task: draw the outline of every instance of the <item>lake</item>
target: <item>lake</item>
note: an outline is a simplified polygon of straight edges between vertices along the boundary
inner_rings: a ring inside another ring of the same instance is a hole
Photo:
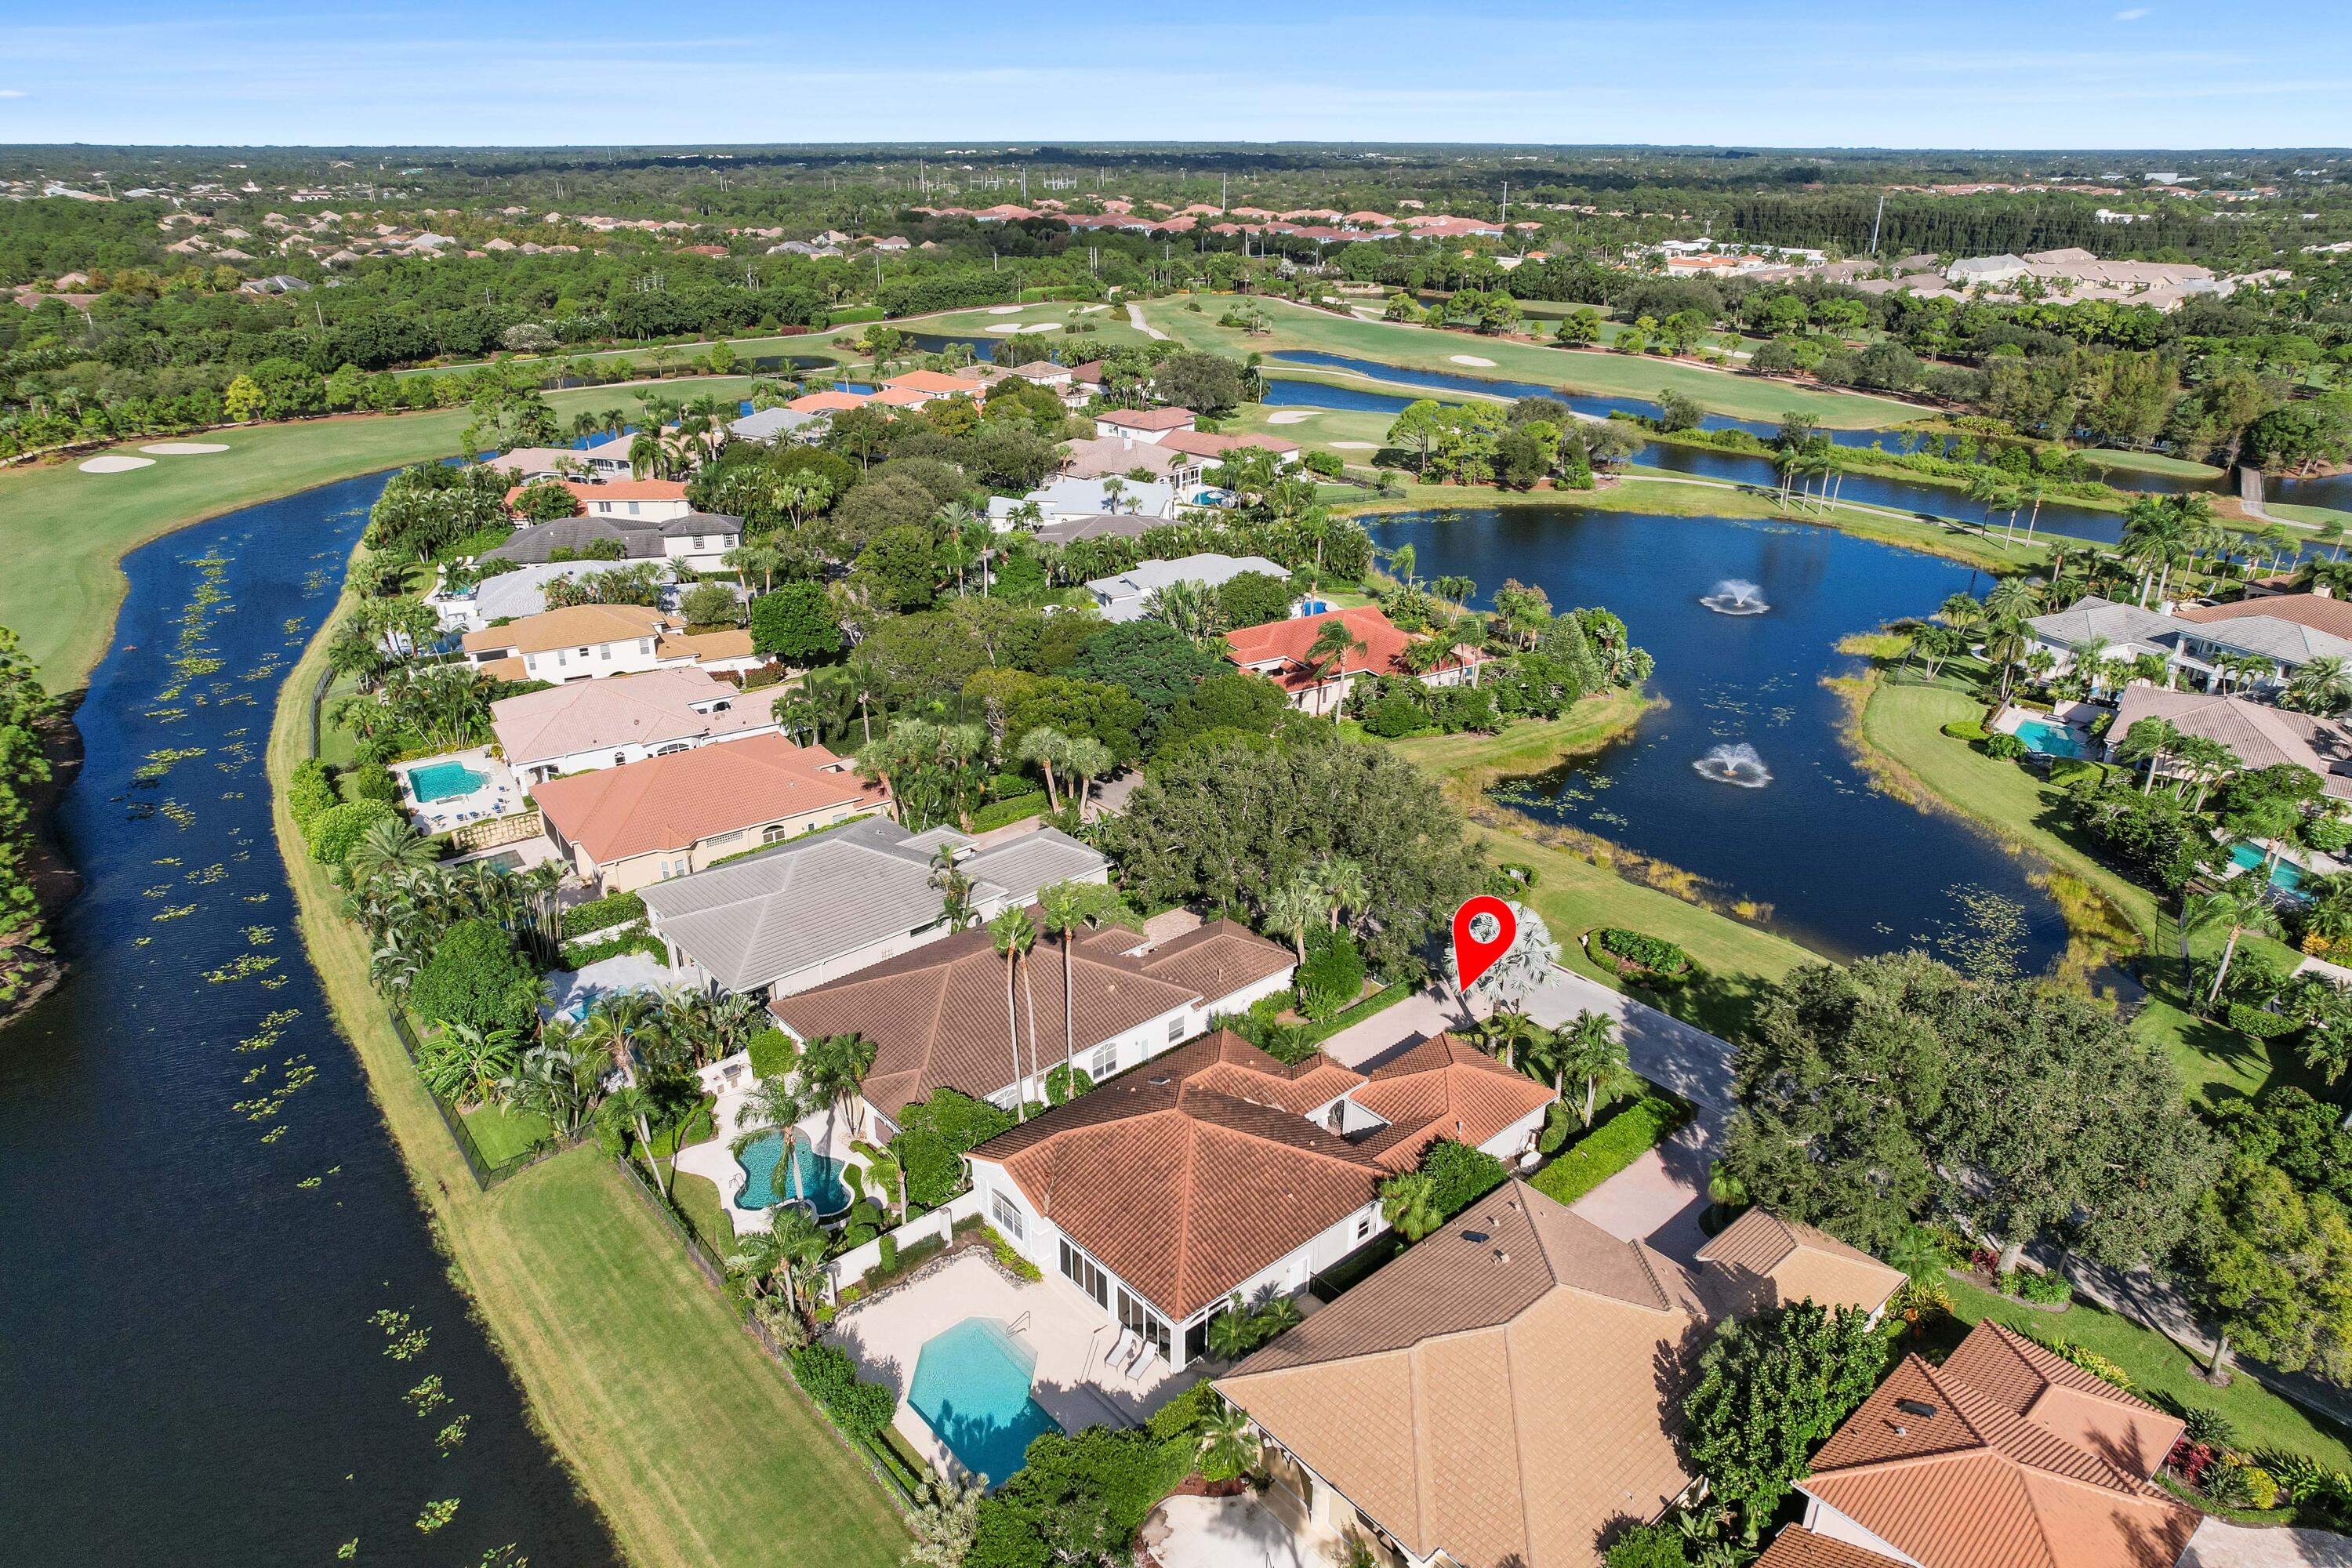
[[[1922,946],[1949,958],[1982,929],[1976,911],[1989,894],[2024,911],[2017,960],[2025,972],[2044,969],[2064,951],[2067,931],[2053,902],[2028,880],[2031,866],[1951,817],[1921,812],[1872,788],[1840,738],[1841,704],[1821,678],[1860,670],[1864,661],[1834,651],[1840,637],[1930,611],[1950,594],[1986,585],[1966,566],[1809,525],[1587,511],[1563,506],[1410,514],[1368,521],[1381,548],[1413,545],[1417,574],[1470,576],[1481,608],[1507,577],[1545,588],[1556,609],[1605,605],[1657,659],[1651,689],[1668,700],[1620,742],[1509,792],[1505,799],[1538,818],[1572,825],[1707,879],[1722,897],[1769,903],[1769,926],[1817,951],[1839,958]],[[1770,780],[1757,789],[1715,780],[1696,767],[1717,747],[1753,746]],[[1698,602],[1727,579],[1757,584],[1769,610],[1753,616],[1719,615]]]
[[[543,1568],[616,1563],[603,1525],[526,1421],[520,1394],[451,1283],[355,1057],[335,1030],[302,944],[273,832],[262,757],[281,682],[332,604],[382,474],[257,506],[158,540],[124,560],[130,584],[115,638],[78,713],[87,760],[62,803],[61,832],[87,888],[54,927],[68,978],[0,1037],[0,1531],[12,1560],[47,1568],[167,1563],[182,1568],[330,1563],[356,1537],[358,1563],[467,1568],[509,1542]],[[415,1527],[425,1504],[455,1497],[455,1520],[429,1535]],[[444,1458],[438,1434],[467,1416],[462,1443]],[[426,1337],[403,1360],[400,1334]]]

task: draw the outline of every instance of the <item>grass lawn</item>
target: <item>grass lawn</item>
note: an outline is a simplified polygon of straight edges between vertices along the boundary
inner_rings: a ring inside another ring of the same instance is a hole
[[[995,362],[1010,366],[1083,345],[1135,346],[1152,341],[1132,325],[1123,306],[1065,302],[1047,302],[1024,305],[1016,312],[984,307],[905,322],[902,329],[912,333],[997,340],[1003,343],[1018,342],[1034,353],[1013,354],[1000,347]],[[988,330],[1011,324],[1031,327],[1051,323],[1054,331],[1000,332]],[[1070,334],[1062,329],[1070,323],[1091,324],[1095,331]],[[836,331],[854,334],[864,329],[853,326]],[[1074,363],[1073,356],[1064,353],[1065,363]],[[1083,353],[1076,360],[1095,357]],[[901,326],[896,321],[880,324]]]
[[[2159,1405],[2170,1401],[2220,1411],[2236,1426],[2239,1447],[2250,1449],[2277,1448],[2308,1456],[2334,1468],[2352,1468],[2352,1435],[2271,1392],[2252,1377],[2241,1373],[2225,1388],[2214,1388],[2200,1376],[2200,1363],[2166,1337],[2080,1299],[2063,1314],[2049,1314],[2012,1303],[1963,1281],[1948,1278],[1941,1282],[1949,1289],[1958,1318],[1969,1325],[1989,1317],[2033,1338],[2063,1338],[2114,1361],[2130,1376],[2136,1392]]]
[[[369,1072],[375,1096],[458,1279],[526,1392],[535,1420],[605,1517],[628,1561],[643,1568],[820,1562],[831,1568],[894,1568],[908,1537],[881,1489],[774,1363],[740,1329],[731,1308],[696,1271],[676,1237],[593,1146],[576,1149],[479,1194],[368,987],[364,936],[337,913],[341,899],[301,848],[283,798],[284,779],[307,748],[307,694],[323,664],[324,627],[282,688],[268,753],[278,839],[297,896],[302,935],[346,1035]]]
[[[2095,467],[2183,477],[2207,479],[2219,477],[2224,470],[2204,463],[2158,453],[2104,448],[2084,448],[2080,453],[2085,461]]]
[[[551,1135],[552,1129],[545,1117],[535,1112],[516,1110],[493,1105],[483,1105],[465,1113],[463,1120],[485,1163],[494,1167],[525,1152]]]
[[[2275,517],[2318,529],[2327,529],[2341,525],[2352,529],[2352,512],[2318,506],[2265,502],[2265,510]]]
[[[1241,358],[1253,352],[1315,350],[1449,374],[1528,381],[1601,395],[1618,395],[1654,400],[1665,390],[1681,391],[1713,411],[1737,417],[1774,421],[1791,412],[1811,415],[1825,427],[1861,428],[1893,425],[1919,416],[1919,408],[1892,400],[1784,383],[1652,358],[1574,351],[1351,318],[1275,299],[1203,296],[1199,314],[1188,310],[1188,296],[1155,300],[1144,305],[1146,320],[1187,345]],[[1270,336],[1252,338],[1241,330],[1214,324],[1230,305],[1244,302],[1257,306],[1274,325]],[[1459,364],[1456,353],[1492,361],[1491,366]]]
[[[1388,742],[1393,750],[1429,772],[1444,775],[1458,790],[1475,794],[1497,777],[1531,775],[1546,771],[1565,757],[1592,751],[1631,728],[1654,700],[1640,693],[1620,689],[1576,702],[1559,720],[1517,721],[1492,734],[1465,733],[1417,737]]]
[[[731,1222],[726,1217],[718,1187],[707,1178],[685,1173],[673,1173],[672,1195],[703,1241],[722,1259],[733,1252],[735,1234]]]
[[[228,446],[223,454],[157,458],[151,467],[117,474],[87,474],[76,466],[82,458],[0,469],[0,532],[11,566],[0,575],[0,623],[16,630],[53,693],[79,689],[107,644],[127,582],[117,563],[127,551],[173,529],[248,505],[373,471],[452,454],[471,415],[457,408],[407,414],[355,416],[205,433],[202,438]],[[561,418],[583,409],[637,408],[644,387],[614,386],[551,393],[546,400]],[[749,377],[698,377],[669,384],[687,396],[713,392],[748,395]],[[136,440],[111,449],[136,455]]]

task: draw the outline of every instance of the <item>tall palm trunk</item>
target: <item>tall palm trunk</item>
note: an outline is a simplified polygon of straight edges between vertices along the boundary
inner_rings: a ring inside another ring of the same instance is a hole
[[[1008,1043],[1014,1070],[1013,1089],[1015,1096],[1016,1121],[1025,1121],[1025,1099],[1023,1089],[1015,999],[1014,967],[1015,954],[1010,950],[1006,952],[1007,963],[1007,1003]]]
[[[1072,963],[1075,926],[1066,925],[1063,931],[1064,973],[1065,982],[1066,1073],[1072,1081],[1065,1087],[1075,1091],[1074,1033],[1074,979]]]
[[[2233,923],[2211,986],[2205,1000],[2209,1005],[2217,998],[2233,957],[2235,946],[2242,928]]]
[[[1026,1007],[1030,1043],[1030,1073],[1034,1077],[1038,1071],[1037,1052],[1037,1031],[1034,1008],[1034,985],[1030,983],[1033,978],[1028,972],[1031,966],[1025,963],[1021,966],[1023,973],[1022,991]]]

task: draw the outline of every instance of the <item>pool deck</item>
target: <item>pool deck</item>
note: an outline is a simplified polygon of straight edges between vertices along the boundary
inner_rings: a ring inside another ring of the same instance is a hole
[[[1103,1363],[1103,1352],[1118,1338],[1114,1321],[1072,1284],[1053,1274],[1034,1283],[1014,1283],[977,1251],[966,1251],[919,1281],[853,1306],[835,1320],[824,1336],[856,1359],[863,1378],[890,1384],[901,1401],[893,1424],[915,1449],[944,1475],[961,1470],[952,1452],[907,1401],[914,1370],[925,1343],[971,1317],[991,1318],[1013,1330],[1014,1339],[1037,1355],[1030,1395],[1067,1432],[1092,1426],[1133,1426],[1223,1363],[1200,1363],[1174,1373],[1155,1356],[1132,1378]]]
[[[740,1070],[731,1075],[725,1069],[738,1058],[729,1058],[701,1071],[705,1085],[717,1094],[711,1113],[716,1137],[677,1152],[676,1169],[710,1180],[719,1192],[722,1207],[738,1235],[767,1231],[772,1225],[772,1215],[766,1209],[745,1210],[735,1205],[734,1199],[749,1180],[732,1152],[734,1141],[747,1131],[743,1119],[754,1085],[746,1058],[740,1062]],[[852,1135],[846,1121],[820,1110],[794,1124],[795,1133],[814,1145],[820,1153],[842,1161],[845,1165],[866,1163],[852,1148]]]
[[[2105,747],[2088,729],[2093,721],[2112,710],[2101,705],[2085,702],[2061,702],[2054,712],[2020,707],[2013,703],[2003,708],[1993,719],[1988,729],[1996,733],[2018,734],[2024,724],[2036,722],[2066,728],[2080,749],[2080,759],[2096,760],[2105,757]],[[2068,760],[2065,753],[2042,752],[2036,747],[2037,753]]]
[[[396,763],[392,768],[402,787],[402,804],[418,832],[435,835],[474,820],[529,810],[528,797],[504,762],[484,746]],[[454,763],[485,776],[483,785],[470,793],[426,803],[417,800],[411,779],[416,770]]]

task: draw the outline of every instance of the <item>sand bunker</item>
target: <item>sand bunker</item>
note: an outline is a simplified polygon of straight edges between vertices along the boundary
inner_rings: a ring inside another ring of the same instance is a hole
[[[1005,322],[991,324],[982,329],[987,332],[992,334],[1012,334],[1020,332],[1023,329],[1019,323]]]
[[[1016,314],[1025,307],[1018,304],[1009,304],[987,308],[989,313],[997,315]]]
[[[1314,411],[1291,409],[1286,409],[1268,414],[1267,418],[1269,424],[1294,424],[1303,422],[1314,416]]]
[[[1362,441],[1341,440],[1329,442],[1329,446],[1337,449],[1363,451],[1380,449],[1378,443]]]
[[[165,442],[142,446],[140,451],[159,456],[204,455],[224,452],[230,449],[226,444],[198,442]]]
[[[1493,367],[1496,362],[1479,356],[1457,353],[1448,356],[1451,362],[1462,365],[1480,367]]]
[[[89,458],[78,465],[82,471],[101,474],[123,472],[154,465],[154,458],[120,454],[109,454]]]
[[[1060,323],[1050,321],[1044,321],[1018,326],[1014,330],[1018,331],[1029,333],[1049,332],[1060,330]]]

